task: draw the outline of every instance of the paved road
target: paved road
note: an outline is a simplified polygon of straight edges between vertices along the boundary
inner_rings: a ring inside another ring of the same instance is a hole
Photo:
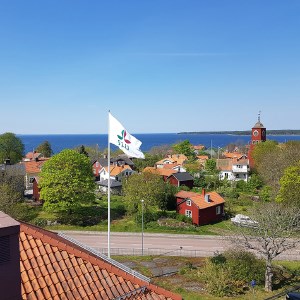
[[[217,252],[222,252],[231,247],[231,243],[227,237],[213,236],[185,235],[163,234],[154,234],[144,233],[143,246],[144,254],[153,254],[161,255],[163,254],[189,256],[200,256],[204,257],[213,255]],[[116,233],[112,232],[110,240],[111,242],[111,254],[137,254],[141,253],[142,245],[142,237],[141,233]],[[107,232],[68,231],[60,231],[64,234],[67,235],[85,245],[103,253],[107,253]],[[300,247],[285,253],[278,258],[283,259],[300,260]]]

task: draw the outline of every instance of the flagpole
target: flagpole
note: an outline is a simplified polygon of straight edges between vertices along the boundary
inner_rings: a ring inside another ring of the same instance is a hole
[[[108,119],[108,234],[107,238],[108,246],[107,244],[108,250],[108,256],[110,259],[110,191],[111,187],[110,180],[110,125],[109,116]],[[109,113],[110,115],[110,111],[109,109]]]

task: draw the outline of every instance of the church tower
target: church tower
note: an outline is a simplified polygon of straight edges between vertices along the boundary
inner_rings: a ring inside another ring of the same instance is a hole
[[[266,140],[266,129],[260,120],[260,111],[258,115],[258,120],[254,126],[253,126],[251,134],[251,141],[248,154],[249,161],[250,167],[253,167],[254,165],[253,160],[251,156],[251,154],[255,146],[256,145],[261,142],[265,142]]]

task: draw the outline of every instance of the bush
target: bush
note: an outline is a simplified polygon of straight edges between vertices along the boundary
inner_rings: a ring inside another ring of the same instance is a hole
[[[231,296],[244,293],[246,289],[248,289],[251,280],[255,279],[258,284],[262,284],[264,279],[264,263],[255,257],[254,254],[245,251],[237,250],[229,250],[223,254],[219,254],[206,260],[205,266],[199,275],[204,279],[207,291],[213,295],[221,297],[227,296]]]

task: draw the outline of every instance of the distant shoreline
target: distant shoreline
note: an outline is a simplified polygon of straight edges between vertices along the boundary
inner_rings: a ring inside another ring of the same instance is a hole
[[[180,132],[176,134],[213,134],[240,135],[251,135],[251,131],[249,130],[245,131],[222,131],[196,132]],[[300,134],[300,130],[267,130],[267,135],[295,135],[299,136]]]

